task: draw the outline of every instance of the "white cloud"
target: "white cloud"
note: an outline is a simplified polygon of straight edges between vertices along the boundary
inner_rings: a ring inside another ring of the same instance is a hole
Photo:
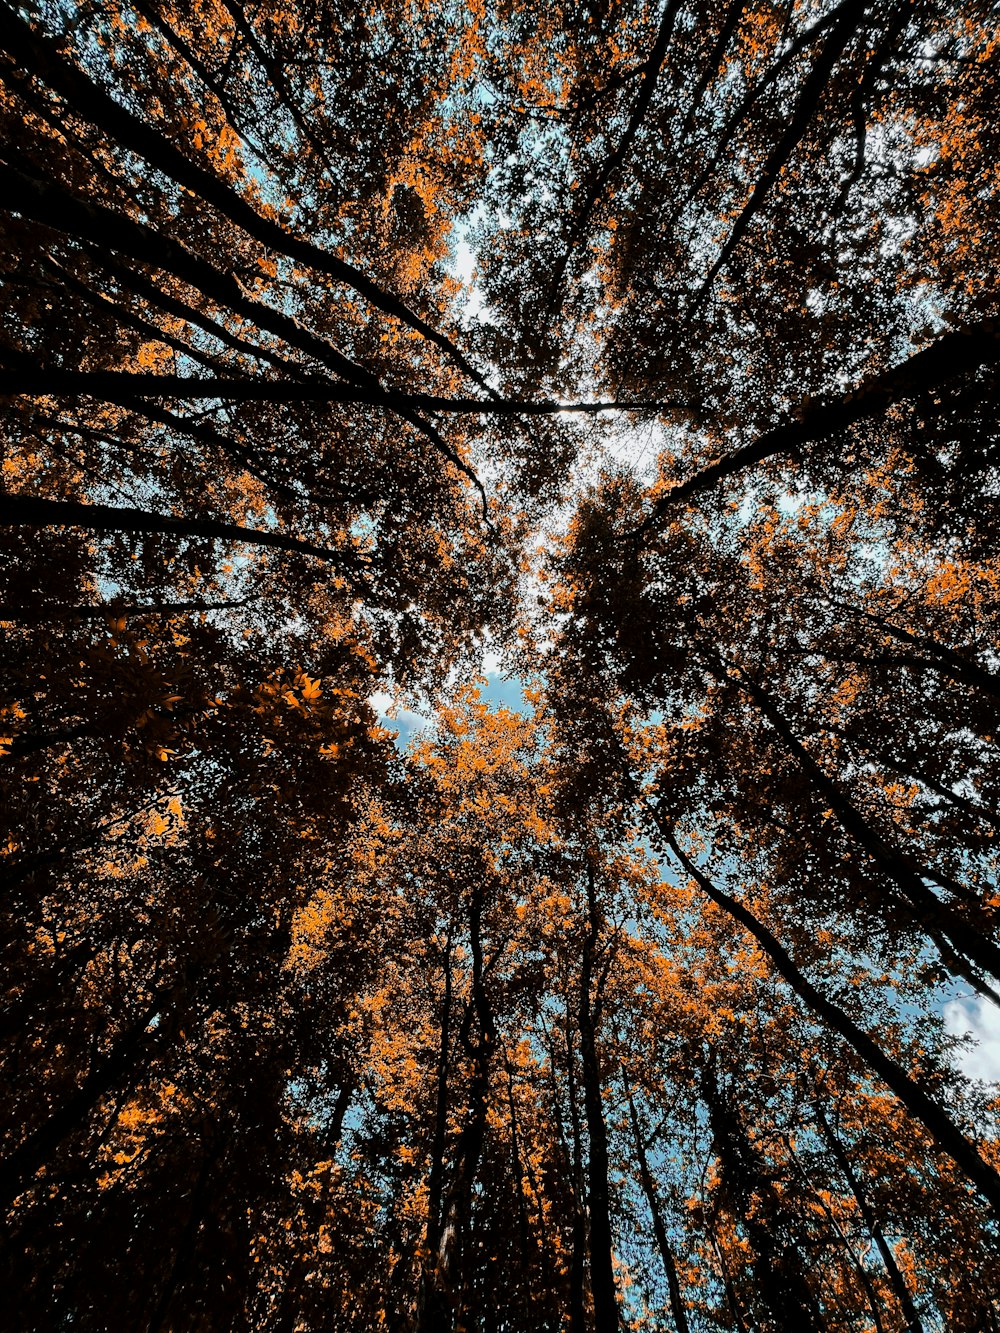
[[[957,1053],[957,1065],[966,1076],[973,1079],[1000,1082],[1000,1008],[984,997],[971,996],[950,1001],[944,1006],[944,1019],[947,1032],[951,1035],[970,1035],[975,1043]]]
[[[476,266],[476,255],[466,239],[458,240],[456,247],[453,264],[453,268],[456,275],[464,284],[471,285]]]
[[[433,722],[432,714],[413,710],[400,705],[392,695],[383,691],[378,691],[369,696],[369,701],[375,712],[380,725],[394,734],[394,743],[399,750],[404,750],[414,734],[431,726]]]

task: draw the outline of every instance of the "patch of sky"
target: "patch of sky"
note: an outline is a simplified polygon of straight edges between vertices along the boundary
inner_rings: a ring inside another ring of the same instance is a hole
[[[452,246],[449,265],[450,273],[461,282],[467,293],[460,317],[461,325],[466,328],[474,322],[491,324],[496,323],[495,317],[486,304],[483,291],[477,282],[478,255],[473,242],[474,230],[486,220],[487,214],[485,207],[480,205],[467,216],[456,221],[452,233]],[[499,215],[495,223],[502,228],[509,226],[509,219]]]
[[[602,424],[601,441],[602,465],[615,464],[627,468],[643,484],[650,485],[657,476],[659,455],[670,445],[670,430],[659,421],[646,422],[638,426],[629,420],[626,414],[610,414]]]
[[[481,697],[495,708],[502,708],[525,715],[530,714],[533,710],[525,695],[526,682],[519,676],[506,670],[502,660],[495,652],[487,651],[484,655],[482,669],[486,684],[480,687]]]
[[[380,725],[393,734],[393,743],[400,752],[405,751],[412,741],[434,726],[435,710],[433,701],[424,699],[401,700],[386,689],[370,695],[369,701],[375,712]],[[495,710],[503,709],[529,716],[533,709],[525,694],[528,682],[506,667],[501,656],[490,648],[483,652],[476,684],[481,698]],[[454,686],[460,682],[457,673],[449,683]]]
[[[781,513],[787,516],[793,516],[806,504],[809,497],[805,492],[785,492],[778,496],[776,506]]]
[[[943,1006],[943,1016],[946,1034],[961,1039],[963,1043],[955,1049],[953,1061],[965,1076],[973,1080],[1000,1084],[1000,1007],[986,997],[969,993],[948,999]]]
[[[357,540],[363,540],[374,536],[378,526],[377,520],[370,514],[362,513],[353,519],[349,528],[350,535]]]

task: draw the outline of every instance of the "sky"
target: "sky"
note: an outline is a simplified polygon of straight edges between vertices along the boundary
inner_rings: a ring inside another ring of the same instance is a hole
[[[488,650],[484,655],[482,667],[483,682],[479,685],[481,698],[495,709],[503,708],[522,713],[530,712],[530,706],[525,700],[522,681],[515,675],[508,675],[503,671],[500,657]],[[391,712],[392,698],[388,694],[380,693],[372,696],[371,700],[381,725],[395,734],[394,743],[399,750],[404,750],[414,735],[422,729],[433,724],[433,714],[399,707],[393,716]]]
[[[948,1001],[944,1008],[944,1018],[947,1032],[951,1035],[967,1034],[973,1038],[972,1044],[957,1056],[956,1063],[966,1076],[976,1080],[1000,1081],[1000,1008],[982,996],[969,996]]]

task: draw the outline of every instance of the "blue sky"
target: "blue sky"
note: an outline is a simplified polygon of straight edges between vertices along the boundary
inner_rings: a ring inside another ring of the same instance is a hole
[[[525,699],[523,690],[524,682],[517,676],[504,673],[494,655],[487,652],[483,666],[483,674],[479,684],[481,698],[495,708],[504,708],[521,713],[530,713],[531,707]],[[402,751],[418,731],[432,724],[434,714],[429,710],[425,712],[399,707],[395,716],[390,716],[391,698],[386,694],[377,694],[372,699],[381,725],[396,733],[394,744]]]

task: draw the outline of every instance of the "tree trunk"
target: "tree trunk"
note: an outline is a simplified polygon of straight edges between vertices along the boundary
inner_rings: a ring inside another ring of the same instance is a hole
[[[150,1039],[147,1033],[150,1024],[162,1010],[165,995],[158,995],[140,1017],[126,1029],[110,1053],[93,1063],[79,1086],[43,1123],[30,1132],[0,1165],[0,1200],[10,1202],[28,1185],[38,1170],[47,1165],[67,1137],[85,1126],[92,1112],[104,1096],[113,1091],[124,1092],[129,1090],[140,1075],[149,1051]]]
[[[788,1220],[778,1195],[732,1103],[721,1094],[711,1063],[703,1072],[701,1091],[708,1108],[714,1148],[719,1158],[723,1199],[732,1211],[733,1220],[743,1228],[753,1248],[756,1292],[771,1321],[767,1327],[777,1333],[793,1329],[808,1333],[821,1333],[823,1324],[819,1308],[806,1278],[802,1256],[794,1239],[788,1232]]]
[[[569,1000],[567,995],[566,1034],[567,1089],[572,1139],[573,1191],[574,1210],[573,1214],[569,1304],[569,1333],[587,1333],[586,1308],[586,1281],[587,1237],[582,1136],[577,1099],[577,1083],[574,1067],[575,1058],[570,1025]]]
[[[274,532],[258,530],[207,519],[177,517],[140,509],[44,498],[24,495],[0,494],[0,526],[26,526],[41,528],[75,526],[94,531],[114,532],[139,536],[161,533],[184,537],[201,537],[266,546],[292,553],[309,555],[347,565],[354,563],[349,555]]]
[[[892,879],[904,896],[916,920],[926,929],[939,931],[966,957],[1000,980],[1000,948],[978,928],[937,898],[898,850],[889,845],[845,795],[836,782],[827,775],[794,733],[764,690],[744,676],[743,687],[752,698],[830,805],[844,831],[865,850],[879,868]]]
[[[654,1235],[667,1278],[671,1310],[678,1333],[690,1333],[685,1306],[681,1293],[675,1258],[668,1239],[654,1180],[649,1164],[638,1113],[632,1093],[630,1088],[628,1094],[629,1109],[641,1185],[650,1211]]]
[[[711,883],[681,850],[659,811],[654,811],[661,835],[683,867],[710,899],[747,929],[785,981],[811,1012],[836,1031],[890,1088],[910,1114],[924,1127],[941,1150],[947,1154],[975,1185],[984,1198],[1000,1211],[1000,1174],[986,1162],[944,1110],[840,1008],[820,994],[795,965],[791,957],[775,937],[749,910]]]
[[[418,1333],[437,1333],[447,1327],[447,1306],[442,1289],[444,1257],[442,1251],[444,1159],[447,1127],[448,1103],[448,1079],[451,1048],[452,968],[451,964],[452,930],[449,926],[444,955],[444,991],[442,1000],[434,1125],[431,1148],[431,1160],[428,1181],[428,1211],[418,1304]]]
[[[613,1264],[613,1240],[610,1216],[608,1138],[603,1113],[602,1092],[592,993],[595,958],[601,923],[592,868],[587,866],[588,929],[584,939],[578,1011],[584,1105],[589,1145],[587,1174],[591,1289],[593,1298],[595,1333],[612,1333],[619,1328],[619,1312],[615,1288]]]
[[[904,1278],[896,1262],[895,1257],[842,1144],[830,1125],[818,1100],[814,1105],[817,1123],[828,1146],[855,1198],[862,1217],[872,1236],[883,1262],[890,1282],[906,1321],[906,1333],[923,1333],[923,1326]]]

